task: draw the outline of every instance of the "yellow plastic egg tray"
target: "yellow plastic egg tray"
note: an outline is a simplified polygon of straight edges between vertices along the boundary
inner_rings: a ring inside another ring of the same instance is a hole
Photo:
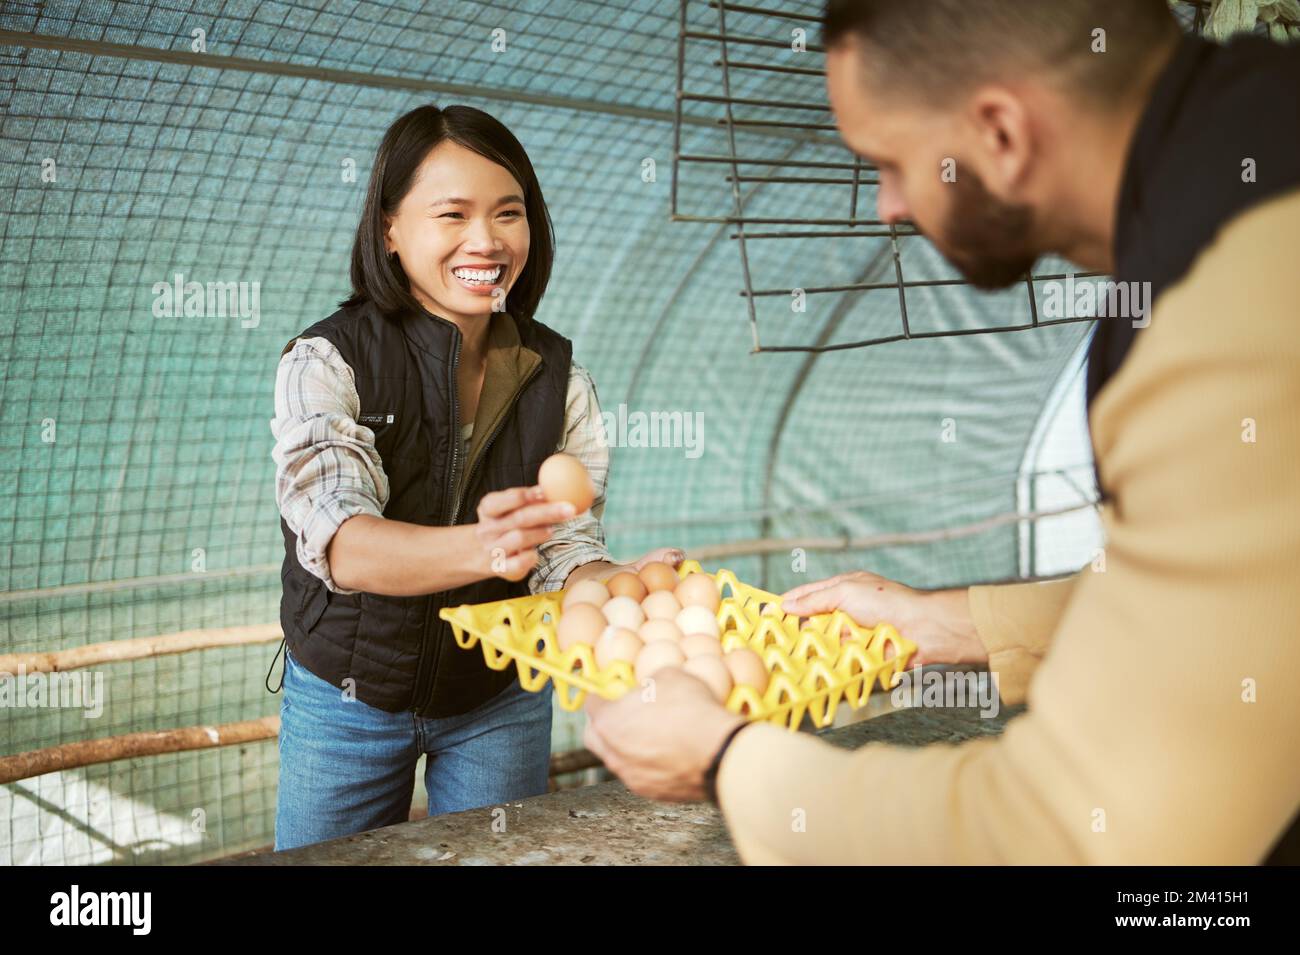
[[[729,570],[711,575],[723,596],[717,613],[723,652],[745,646],[760,654],[770,673],[769,686],[761,696],[753,686],[735,685],[726,702],[726,709],[755,721],[765,720],[797,731],[806,713],[819,728],[830,724],[842,700],[855,709],[865,704],[876,684],[887,690],[917,648],[887,623],[864,629],[841,611],[808,617],[801,627],[797,616],[760,612],[764,604],[780,604],[778,596],[740,582]],[[548,679],[554,681],[560,706],[567,711],[579,710],[588,692],[613,701],[638,685],[631,664],[621,660],[602,670],[597,667],[592,646],[580,643],[563,652],[559,649],[555,627],[566,591],[555,591],[526,597],[442,609],[439,616],[451,624],[458,646],[470,650],[480,641],[487,666],[499,671],[515,662],[522,687],[531,692],[541,691]],[[703,570],[697,561],[685,560],[677,569],[679,577]]]

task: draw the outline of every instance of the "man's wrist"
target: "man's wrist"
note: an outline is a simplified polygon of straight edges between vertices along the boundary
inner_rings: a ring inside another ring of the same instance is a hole
[[[706,797],[712,803],[718,803],[717,784],[717,779],[722,762],[732,743],[740,732],[752,725],[751,721],[737,717],[728,727],[720,742],[716,743],[713,749],[713,754],[703,772],[703,784]]]

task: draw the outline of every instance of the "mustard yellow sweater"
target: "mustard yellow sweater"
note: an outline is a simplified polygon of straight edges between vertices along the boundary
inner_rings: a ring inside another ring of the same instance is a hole
[[[1249,864],[1261,861],[1300,805],[1300,442],[1300,313],[1294,269],[1300,242],[1300,191],[1250,209],[1228,223],[1183,279],[1158,298],[1149,324],[1090,409],[1090,425],[1100,473],[1114,496],[1101,515],[1106,544],[1104,572],[1088,568],[1064,582],[971,588],[970,607],[1006,703],[1027,700],[1029,709],[996,738],[913,749],[874,743],[852,752],[766,724],[745,729],[726,752],[718,777],[719,802],[740,855],[746,863],[972,863]]]

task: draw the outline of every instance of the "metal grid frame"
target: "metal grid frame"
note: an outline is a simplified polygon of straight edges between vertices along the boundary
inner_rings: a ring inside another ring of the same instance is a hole
[[[786,41],[732,32],[727,23],[728,11],[798,24],[819,24],[819,16],[779,7],[760,7],[721,0],[706,0],[717,13],[716,33],[691,28],[688,15],[689,0],[679,0],[675,115],[670,219],[674,221],[727,223],[736,226],[729,238],[737,242],[744,287],[738,293],[745,299],[752,338],[751,352],[821,352],[861,348],[907,340],[1022,331],[1061,324],[1098,321],[1097,316],[1040,317],[1035,282],[1100,277],[1096,272],[1033,274],[1024,276],[1030,319],[1028,323],[933,331],[915,331],[909,318],[907,290],[941,286],[973,287],[963,279],[908,279],[904,273],[898,238],[922,235],[912,224],[897,226],[859,215],[858,205],[861,188],[878,185],[877,170],[841,144],[849,159],[840,163],[790,158],[768,159],[744,156],[737,147],[736,130],[746,128],[784,129],[806,142],[826,144],[819,134],[837,129],[829,122],[762,119],[737,114],[737,107],[827,113],[829,106],[815,100],[753,98],[732,96],[732,71],[749,71],[790,76],[825,77],[824,68],[797,67],[755,59],[735,59],[731,48],[738,46],[764,51],[789,49]],[[762,297],[789,296],[791,289],[754,287],[746,244],[753,241],[826,238],[889,238],[894,277],[892,282],[838,284],[804,288],[806,295],[843,295],[896,289],[901,330],[897,333],[836,344],[764,345],[760,334],[756,301]],[[848,211],[845,218],[763,217],[747,214],[744,184],[751,184],[755,190],[776,182],[849,187]],[[732,213],[723,217],[686,214],[679,207],[679,179],[688,164],[726,166]],[[727,153],[722,155],[685,153],[682,149],[682,125],[701,121],[685,112],[684,104],[694,102],[719,105],[723,115],[713,122],[725,130]],[[685,84],[688,40],[716,44],[719,94],[689,90]],[[1179,0],[1189,7],[1191,31],[1202,31],[1210,6],[1209,0]],[[748,231],[748,226],[791,226],[791,231]],[[767,167],[767,175],[742,174],[742,167]],[[809,41],[807,52],[824,56],[825,48]],[[840,175],[800,176],[795,174],[808,169]]]

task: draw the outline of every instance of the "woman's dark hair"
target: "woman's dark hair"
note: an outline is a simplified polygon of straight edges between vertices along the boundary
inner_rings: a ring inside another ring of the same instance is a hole
[[[506,168],[522,186],[531,244],[525,266],[506,298],[506,311],[518,319],[531,320],[549,282],[554,256],[554,231],[535,171],[522,145],[502,123],[482,110],[458,104],[442,108],[426,104],[399,117],[384,134],[373,165],[351,258],[352,295],[339,304],[346,308],[370,301],[386,316],[422,309],[410,291],[408,278],[397,257],[386,254],[383,215],[392,216],[413,185],[418,168],[432,149],[448,139]]]

